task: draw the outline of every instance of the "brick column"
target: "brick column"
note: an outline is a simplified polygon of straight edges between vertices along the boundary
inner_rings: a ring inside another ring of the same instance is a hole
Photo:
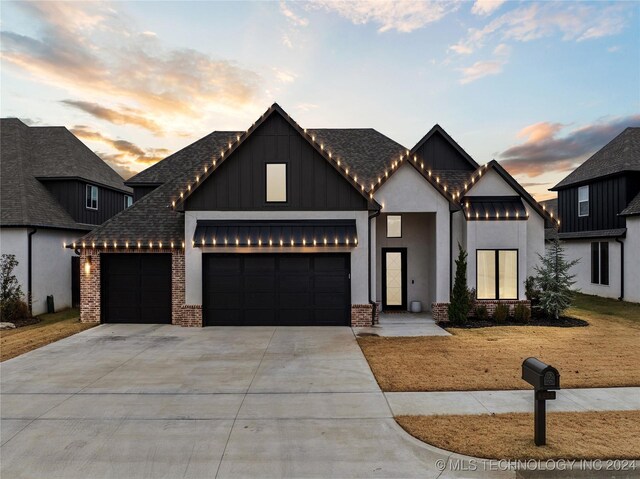
[[[373,310],[371,304],[355,304],[351,306],[351,327],[365,327],[372,326],[372,314]]]
[[[84,323],[100,323],[100,309],[101,300],[100,293],[100,256],[98,252],[94,250],[82,250],[80,256],[80,320]]]

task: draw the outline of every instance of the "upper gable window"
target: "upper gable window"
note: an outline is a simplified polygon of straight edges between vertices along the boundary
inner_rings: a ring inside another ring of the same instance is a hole
[[[287,163],[270,163],[266,165],[266,202],[287,202]]]
[[[86,185],[86,209],[98,210],[98,187],[93,185]]]
[[[589,216],[589,185],[585,186],[579,187],[578,192],[578,217],[584,217]]]
[[[399,215],[387,215],[387,238],[402,238],[402,217]]]

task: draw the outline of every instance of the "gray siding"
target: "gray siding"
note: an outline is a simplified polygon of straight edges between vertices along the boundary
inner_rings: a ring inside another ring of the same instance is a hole
[[[101,224],[124,209],[124,193],[98,186],[98,210],[86,209],[86,182],[75,180],[52,180],[42,182],[56,199],[72,217],[76,222],[84,224]]]
[[[185,210],[366,210],[368,206],[366,199],[344,178],[278,113],[274,113],[187,199]],[[288,202],[284,203],[267,203],[265,191],[265,172],[267,163],[287,163]]]
[[[135,202],[139,200],[156,189],[158,187],[156,186],[139,186],[133,185],[133,201]]]

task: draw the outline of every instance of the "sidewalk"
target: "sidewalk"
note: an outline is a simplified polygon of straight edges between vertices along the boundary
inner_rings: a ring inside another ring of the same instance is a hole
[[[452,392],[388,392],[384,394],[394,415],[456,415],[525,412],[533,412],[533,390],[509,390],[507,391],[474,391]],[[567,389],[557,391],[557,400],[547,401],[547,411],[552,412],[570,412],[625,410],[640,410],[640,387],[622,387],[618,388]]]

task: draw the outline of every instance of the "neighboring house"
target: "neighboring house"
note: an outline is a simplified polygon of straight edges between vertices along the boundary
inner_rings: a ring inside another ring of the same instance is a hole
[[[445,319],[459,243],[469,252],[468,281],[490,308],[500,300],[511,305],[525,300],[524,283],[544,249],[544,223],[549,217],[537,202],[495,161],[481,167],[437,124],[411,151],[373,129],[302,129],[275,103],[247,131],[211,133],[127,181],[137,200],[132,207],[80,239],[83,262],[81,320],[88,322],[174,323],[186,326],[219,325],[369,325],[376,319],[376,302],[383,310],[408,309],[411,301],[418,301],[438,319]]]
[[[27,298],[31,298],[32,313],[36,315],[47,311],[47,296],[53,295],[56,310],[79,303],[79,258],[73,249],[64,248],[81,235],[123,210],[132,203],[132,190],[125,186],[121,177],[64,127],[29,127],[17,119],[0,119],[0,164],[1,168],[0,201],[0,254],[14,254],[19,263],[15,274]],[[72,263],[76,263],[76,275],[72,279]],[[77,282],[73,299],[72,280]]]
[[[552,189],[558,192],[557,204],[549,204],[561,221],[558,233],[559,238],[565,242],[567,258],[581,260],[574,270],[577,288],[583,293],[640,302],[640,128],[625,128],[625,130],[587,160]]]

